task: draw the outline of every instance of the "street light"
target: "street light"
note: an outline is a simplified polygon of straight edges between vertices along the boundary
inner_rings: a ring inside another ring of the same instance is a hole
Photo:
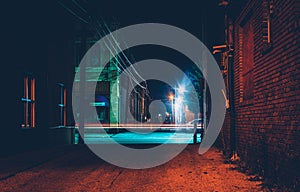
[[[171,115],[172,124],[174,121],[174,105],[173,107],[174,95],[172,94],[169,95],[169,99],[171,102],[171,111],[172,117]]]
[[[178,92],[179,94],[183,94],[186,90],[185,91],[185,86],[184,85],[180,85],[178,88]]]
[[[175,121],[177,123],[182,123],[182,119],[183,107],[183,97],[184,96],[180,95],[176,98],[175,107],[175,112],[176,116]]]
[[[177,99],[178,104],[179,103],[182,103],[183,101],[183,97],[181,96],[180,95]]]

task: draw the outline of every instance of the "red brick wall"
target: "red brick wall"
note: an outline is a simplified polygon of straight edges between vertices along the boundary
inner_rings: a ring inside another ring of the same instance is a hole
[[[300,43],[299,30],[300,22],[299,11],[300,4],[299,0],[274,0],[274,14],[271,21],[272,37],[272,48],[266,53],[262,53],[263,45],[261,25],[263,8],[261,0],[250,0],[234,22],[235,28],[234,83],[236,119],[236,137],[237,149],[242,161],[246,162],[253,170],[262,174],[268,179],[275,178],[281,182],[288,184],[296,183],[296,179],[300,172],[299,168],[300,156],[300,67]],[[243,92],[243,80],[241,75],[243,64],[243,59],[239,52],[240,48],[238,40],[238,27],[248,13],[252,13],[254,34],[254,52],[253,75],[253,99],[249,102],[245,102],[241,99]],[[229,138],[229,122],[227,119],[222,130],[227,141]]]

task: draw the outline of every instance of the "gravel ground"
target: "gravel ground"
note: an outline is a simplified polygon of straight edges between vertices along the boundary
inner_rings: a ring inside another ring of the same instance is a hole
[[[135,170],[120,168],[105,162],[97,157],[84,146],[77,145],[75,146],[67,146],[54,149],[42,150],[34,152],[26,153],[0,159],[0,191],[5,192],[23,192],[30,191],[37,192],[41,191],[60,192],[109,191],[188,191],[228,192],[237,191],[264,191],[261,186],[262,181],[250,181],[249,178],[254,176],[246,175],[236,170],[236,165],[232,164],[225,164],[221,152],[213,148],[203,155],[197,154],[198,145],[190,145],[178,156],[164,165],[148,169],[139,170]]]

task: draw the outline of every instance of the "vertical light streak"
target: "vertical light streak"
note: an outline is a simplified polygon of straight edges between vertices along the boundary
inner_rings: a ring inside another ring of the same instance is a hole
[[[24,80],[24,96],[25,100],[24,105],[24,111],[25,127],[29,126],[28,125],[28,77],[25,77]]]
[[[31,127],[34,128],[35,126],[35,79],[31,79],[31,100],[30,98],[31,102]]]

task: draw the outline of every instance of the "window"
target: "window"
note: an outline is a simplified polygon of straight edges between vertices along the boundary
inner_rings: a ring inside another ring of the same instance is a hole
[[[58,84],[60,87],[60,103],[58,104],[60,111],[60,126],[62,127],[66,126],[66,89],[64,85],[65,84],[60,83]]]
[[[266,53],[272,46],[272,26],[271,28],[274,6],[273,8],[274,2],[273,0],[263,0],[262,6],[263,10],[262,14],[262,23],[261,27],[262,31],[262,36],[263,44],[262,53]]]
[[[23,116],[23,122],[21,126],[23,128],[34,128],[35,126],[35,80],[32,76],[28,75],[25,77],[24,78],[24,94],[21,100],[23,103],[23,111],[24,109]]]
[[[240,72],[241,87],[240,92],[241,97],[240,100],[242,102],[250,101],[253,97],[253,75],[254,53],[254,39],[253,20],[252,15],[250,12],[241,23],[239,27],[238,37],[239,39],[239,59],[241,71]]]

